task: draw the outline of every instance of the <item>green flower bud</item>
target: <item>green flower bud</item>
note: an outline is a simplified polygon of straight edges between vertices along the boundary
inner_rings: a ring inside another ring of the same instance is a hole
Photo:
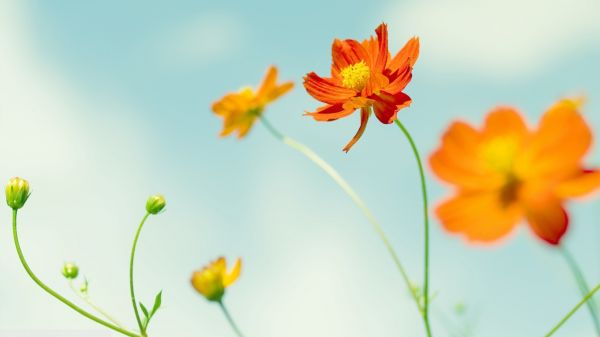
[[[68,279],[76,279],[79,273],[79,269],[77,265],[73,263],[65,263],[63,267],[62,272],[63,276]]]
[[[147,212],[152,214],[156,214],[163,210],[166,204],[165,198],[161,195],[156,194],[158,195],[153,195],[149,197],[146,204],[146,208]]]
[[[6,199],[7,203],[13,210],[17,210],[23,207],[29,196],[30,196],[29,185],[28,181],[19,177],[15,177],[10,179],[6,187]]]

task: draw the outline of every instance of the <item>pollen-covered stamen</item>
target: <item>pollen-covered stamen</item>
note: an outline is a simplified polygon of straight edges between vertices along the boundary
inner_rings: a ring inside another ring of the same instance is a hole
[[[342,69],[340,73],[342,77],[342,85],[346,88],[352,89],[360,91],[364,88],[370,76],[370,69],[364,61],[359,62],[348,66]]]

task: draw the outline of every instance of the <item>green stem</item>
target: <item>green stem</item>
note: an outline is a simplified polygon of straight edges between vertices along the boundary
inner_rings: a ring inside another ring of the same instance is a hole
[[[409,142],[418,165],[421,183],[422,197],[423,206],[424,226],[424,289],[423,299],[424,303],[423,308],[423,316],[427,332],[427,336],[432,336],[429,321],[429,250],[430,252],[429,243],[429,219],[428,198],[427,193],[426,180],[422,162],[417,148],[415,142],[406,128],[398,119],[394,121],[404,134]]]
[[[138,240],[142,229],[145,222],[151,213],[147,212],[142,219],[137,230],[133,243],[130,260],[129,276],[130,290],[131,300],[135,315],[142,337],[146,337],[146,332],[139,314],[138,307],[135,294],[134,285],[134,259]]]
[[[333,167],[326,162],[313,151],[306,146],[282,134],[272,126],[264,116],[261,116],[260,119],[269,132],[276,138],[285,144],[303,154],[329,175],[346,193],[367,218],[387,249],[409,290],[411,295],[415,302],[421,314],[423,315],[423,310],[418,297],[412,286],[408,275],[400,261],[398,254],[395,251],[383,229],[370,210],[358,195]]]
[[[13,209],[12,217],[13,237],[16,249],[21,263],[31,279],[46,292],[83,316],[100,324],[108,328],[127,336],[134,337],[140,337],[139,335],[121,328],[103,320],[89,313],[68,300],[43,283],[32,271],[26,261],[20,246],[17,230],[17,210]]]
[[[238,337],[244,337],[240,330],[232,318],[229,312],[224,304],[222,300],[221,299],[218,303],[228,322]]]
[[[553,335],[581,306],[593,297],[595,293],[599,290],[600,290],[600,284],[598,284],[595,288],[590,291],[587,295],[583,297],[581,301],[562,318],[558,323],[549,333],[545,335],[545,337],[549,337]]]
[[[582,296],[584,296],[589,293],[590,289],[581,269],[574,258],[567,249],[563,246],[560,250],[568,265],[573,275],[578,286]],[[592,319],[597,335],[600,337],[600,315],[598,315],[598,309],[594,301],[587,301],[586,303]]]
[[[109,314],[101,308],[94,303],[91,299],[89,295],[85,294],[84,294],[80,291],[77,290],[74,285],[72,279],[69,279],[68,281],[70,289],[79,297],[84,301],[91,307],[100,314],[113,323],[121,328],[125,329],[125,327],[119,322],[115,319]]]

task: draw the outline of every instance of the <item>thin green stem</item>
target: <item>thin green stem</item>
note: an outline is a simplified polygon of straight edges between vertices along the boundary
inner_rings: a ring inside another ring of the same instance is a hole
[[[85,317],[95,322],[124,335],[132,337],[141,337],[133,332],[128,331],[115,325],[105,321],[82,309],[62,296],[42,282],[32,271],[27,263],[20,246],[17,229],[17,210],[13,210],[12,217],[13,237],[15,245],[20,261],[30,278],[40,287],[49,294],[69,307]]]
[[[582,306],[591,299],[598,290],[600,290],[600,284],[598,284],[595,288],[591,290],[588,294],[583,297],[581,301],[562,318],[558,323],[549,333],[545,335],[545,337],[549,337],[553,335],[556,331],[558,331],[563,324]]]
[[[428,336],[432,336],[429,321],[429,250],[430,252],[429,243],[429,218],[428,199],[425,175],[421,158],[420,157],[419,152],[413,139],[404,125],[397,119],[394,121],[404,134],[409,142],[418,165],[421,183],[424,223],[424,273],[423,316]]]
[[[584,296],[590,292],[589,286],[580,267],[574,258],[567,249],[563,246],[560,250],[568,265],[578,286],[582,296]],[[586,303],[594,325],[597,335],[600,337],[600,315],[598,315],[598,309],[594,301],[587,301]]]
[[[138,227],[133,243],[130,260],[129,276],[130,290],[131,300],[135,315],[142,337],[146,337],[146,332],[141,320],[136,299],[134,287],[134,259],[138,240],[143,226],[150,214],[151,213],[147,212],[142,219]]]
[[[386,235],[383,229],[370,210],[359,196],[334,168],[321,158],[312,150],[306,146],[284,135],[272,126],[264,116],[261,116],[260,119],[269,132],[276,138],[285,144],[303,154],[329,175],[342,189],[351,199],[355,204],[363,213],[371,224],[375,231],[382,241],[388,251],[408,288],[412,297],[417,305],[419,311],[423,316],[423,310],[418,297],[411,284],[409,277],[400,260],[398,255]]]
[[[125,329],[125,327],[104,310],[94,303],[91,299],[89,295],[83,293],[75,288],[72,279],[69,279],[68,281],[70,289],[79,297],[84,301],[91,307],[96,311],[103,316],[109,321],[113,323],[121,328]]]
[[[222,300],[221,299],[218,303],[220,307],[228,322],[238,337],[244,337],[240,330],[232,318],[229,312],[224,304]]]

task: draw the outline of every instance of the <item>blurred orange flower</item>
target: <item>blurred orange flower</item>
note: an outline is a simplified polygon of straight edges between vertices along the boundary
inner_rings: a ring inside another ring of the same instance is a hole
[[[193,273],[191,280],[193,287],[209,301],[213,301],[220,302],[225,292],[225,289],[236,281],[240,274],[241,268],[241,259],[237,259],[232,270],[228,273],[225,257],[219,257],[218,259],[212,262],[207,266],[200,270]]]
[[[318,121],[332,121],[349,115],[361,108],[361,124],[356,134],[343,150],[347,152],[358,140],[365,130],[372,107],[377,118],[384,124],[390,124],[396,119],[397,111],[411,104],[411,98],[402,91],[412,79],[412,69],[419,55],[419,39],[415,37],[408,41],[404,47],[392,58],[388,48],[388,33],[386,24],[380,24],[375,31],[377,36],[361,42],[350,39],[343,40],[335,39],[332,46],[332,57],[331,78],[322,78],[312,71],[304,77],[304,85],[308,93],[316,99],[327,104],[308,114]]]
[[[229,135],[236,130],[239,138],[243,138],[249,131],[255,122],[260,116],[267,105],[289,91],[293,88],[293,82],[285,82],[281,84],[277,84],[277,75],[278,71],[275,66],[270,66],[262,83],[256,91],[249,87],[243,88],[239,91],[235,93],[229,93],[212,105],[213,112],[217,115],[223,117],[223,128],[220,134],[221,138]]]
[[[565,201],[570,198],[584,196],[600,187],[600,172],[596,169],[584,168],[581,161],[591,146],[593,136],[589,127],[578,111],[581,102],[574,100],[561,100],[546,112],[536,130],[529,130],[519,113],[511,107],[501,107],[490,112],[482,129],[478,130],[463,122],[454,122],[443,136],[441,145],[430,158],[430,166],[438,177],[456,187],[456,194],[436,209],[437,216],[448,231],[463,234],[469,241],[491,242],[507,235],[523,218],[535,234],[549,244],[558,245],[568,226],[568,215],[564,208]]]

